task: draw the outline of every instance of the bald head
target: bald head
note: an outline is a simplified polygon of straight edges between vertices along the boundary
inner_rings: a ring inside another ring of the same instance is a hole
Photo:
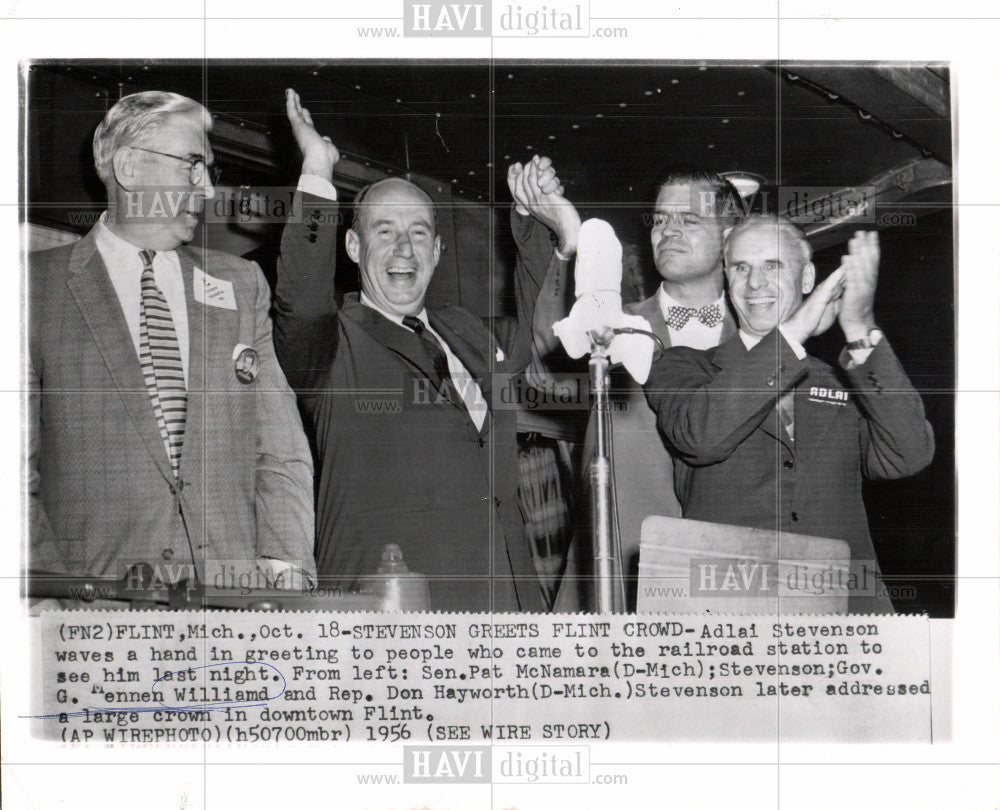
[[[436,229],[436,212],[432,198],[422,189],[416,185],[400,178],[386,178],[364,187],[355,197],[352,228],[357,230],[360,222],[366,218],[376,205],[387,198],[398,199],[410,199],[415,204],[429,205],[432,215],[432,223]]]
[[[355,202],[355,215],[353,224],[346,234],[346,247],[349,257],[359,265],[363,291],[370,300],[384,310],[399,315],[416,315],[423,309],[426,290],[440,257],[440,240],[437,235],[433,202],[425,192],[413,184],[397,178],[391,178],[369,186],[361,192]]]

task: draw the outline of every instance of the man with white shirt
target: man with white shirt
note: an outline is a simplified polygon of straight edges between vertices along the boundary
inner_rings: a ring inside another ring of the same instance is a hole
[[[189,245],[216,176],[208,138],[212,118],[202,104],[170,92],[145,92],[126,96],[111,108],[94,134],[95,166],[108,191],[108,210],[91,232],[74,244],[29,255],[28,350],[29,438],[28,469],[30,568],[50,573],[121,578],[134,564],[151,566],[153,581],[198,580],[209,586],[301,586],[313,573],[312,461],[293,397],[275,357],[269,316],[270,292],[259,267],[238,257]]]
[[[304,216],[290,219],[283,234],[275,295],[275,340],[282,366],[313,424],[318,458],[316,565],[321,575],[335,577],[344,588],[361,588],[376,570],[383,543],[397,542],[410,569],[429,576],[432,610],[539,611],[544,604],[516,498],[518,471],[514,411],[491,408],[494,373],[509,374],[525,367],[531,354],[531,313],[549,265],[550,231],[518,216],[513,225],[526,231],[526,239],[545,240],[545,259],[538,264],[519,263],[515,279],[516,319],[494,318],[488,323],[458,306],[427,310],[424,297],[442,249],[433,202],[423,190],[404,180],[392,177],[365,188],[354,201],[354,222],[345,235],[347,254],[360,268],[362,293],[335,298],[338,208],[331,175],[340,155],[329,138],[320,137],[295,92],[287,91],[288,118],[304,159],[298,193]],[[532,183],[538,188],[538,169],[526,168]]]
[[[716,348],[701,351],[685,348],[670,349],[654,366],[644,390],[666,440],[685,465],[678,477],[678,493],[686,518],[841,539],[850,543],[852,583],[848,609],[854,613],[893,611],[882,585],[861,494],[862,477],[892,479],[915,474],[930,463],[935,444],[921,401],[873,318],[879,256],[877,234],[857,232],[840,267],[817,286],[808,242],[794,225],[777,217],[755,216],[742,221],[727,237],[725,251],[728,292],[739,321],[739,333]],[[806,354],[803,342],[826,331],[837,319],[847,341],[837,370]]]

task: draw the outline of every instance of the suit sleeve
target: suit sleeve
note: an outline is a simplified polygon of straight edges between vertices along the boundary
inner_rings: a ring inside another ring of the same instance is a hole
[[[522,370],[532,359],[532,348],[537,336],[542,339],[543,349],[548,338],[544,333],[546,326],[551,334],[551,323],[562,317],[565,304],[564,289],[558,278],[566,275],[566,263],[555,255],[554,233],[533,218],[521,216],[511,207],[511,225],[517,249],[515,268],[514,290],[516,309],[516,317],[495,319],[493,327],[495,336],[506,354],[509,370]],[[547,283],[548,276],[553,276],[551,283]]]
[[[259,268],[254,264],[256,288],[254,328],[254,345],[259,354],[260,370],[254,389],[257,399],[257,441],[255,503],[257,534],[257,555],[293,563],[311,576],[315,574],[314,542],[313,470],[310,450],[302,427],[295,400],[278,363],[273,344],[269,288]]]
[[[55,536],[41,499],[41,481],[39,467],[39,459],[41,451],[41,400],[42,388],[41,375],[31,351],[29,351],[27,371],[27,397],[28,419],[26,486],[29,504],[28,518],[29,536],[29,566],[36,561],[43,560],[46,567],[51,568],[51,561],[61,559],[55,548]]]
[[[331,367],[337,346],[338,328],[335,294],[335,272],[339,208],[336,202],[302,192],[296,192],[291,214],[283,230],[277,267],[274,309],[274,343],[278,358],[290,385],[300,393],[314,389]]]
[[[933,430],[926,419],[922,400],[886,340],[882,339],[863,364],[856,366],[847,365],[846,369],[864,418],[859,438],[863,472],[868,478],[891,479],[913,475],[929,465],[934,455],[934,441]]]
[[[791,389],[807,370],[806,362],[798,357],[778,331],[774,330],[749,351],[744,350],[738,335],[715,350],[701,351],[680,347],[668,349],[653,367],[644,389],[650,406],[656,414],[658,427],[673,450],[691,465],[702,466],[723,461],[763,422],[781,394]]]

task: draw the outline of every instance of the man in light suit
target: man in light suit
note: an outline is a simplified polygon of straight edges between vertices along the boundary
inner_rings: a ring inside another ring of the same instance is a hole
[[[650,237],[655,265],[663,281],[652,296],[624,307],[626,312],[644,317],[665,346],[712,347],[734,335],[737,328],[725,302],[722,250],[725,230],[733,226],[744,209],[738,194],[729,182],[717,174],[693,167],[679,166],[666,171],[660,178],[651,222]],[[681,509],[674,491],[674,460],[663,441],[642,390],[622,368],[612,371],[609,396],[613,435],[612,458],[628,607],[634,610],[636,574],[642,521],[649,515],[681,516]],[[561,612],[595,609],[591,599],[590,531],[587,522],[580,522],[554,609]],[[584,474],[596,451],[596,427],[591,419],[584,442],[583,459]],[[524,254],[531,246],[519,245]],[[544,257],[532,257],[536,263]]]
[[[354,224],[345,233],[346,251],[360,269],[362,292],[335,299],[337,202],[331,175],[340,155],[329,138],[321,138],[295,92],[287,91],[287,114],[304,159],[299,187],[303,218],[289,220],[283,235],[275,303],[276,348],[285,372],[315,427],[318,454],[317,561],[320,574],[338,577],[344,587],[362,586],[375,570],[383,542],[398,543],[410,568],[429,576],[432,610],[541,611],[541,591],[525,536],[516,496],[518,470],[514,411],[494,407],[494,377],[524,369],[530,356],[532,311],[548,267],[551,250],[549,231],[528,219],[515,221],[529,239],[545,240],[544,259],[536,264],[519,263],[515,280],[516,318],[485,321],[460,307],[425,308],[425,293],[442,251],[433,203],[424,191],[403,179],[387,178],[364,189],[355,200]],[[537,169],[526,169],[537,183]]]
[[[31,570],[74,575],[120,578],[132,564],[149,563],[156,579],[196,577],[207,585],[300,586],[314,573],[312,464],[294,399],[277,362],[272,343],[268,287],[258,266],[234,256],[185,244],[192,239],[206,199],[213,197],[213,156],[207,137],[212,118],[202,105],[174,93],[146,92],[123,97],[107,114],[94,135],[95,165],[108,191],[108,210],[90,233],[76,243],[29,256],[28,354],[30,557]]]
[[[712,350],[670,349],[654,366],[644,389],[666,439],[685,465],[679,477],[678,492],[686,518],[846,540],[851,548],[848,609],[853,613],[892,613],[869,534],[861,490],[862,478],[893,479],[915,474],[931,462],[935,442],[921,400],[875,322],[873,312],[879,257],[877,233],[855,233],[839,268],[813,290],[816,276],[808,243],[795,225],[775,217],[755,216],[741,222],[728,236],[725,249],[728,290],[739,320],[739,334]],[[826,331],[838,319],[846,341],[839,371],[806,354],[803,342]]]

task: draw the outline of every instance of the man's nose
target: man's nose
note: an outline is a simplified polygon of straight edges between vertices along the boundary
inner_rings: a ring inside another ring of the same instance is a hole
[[[395,254],[406,257],[412,256],[413,252],[412,245],[409,235],[404,233],[397,238],[395,246]]]
[[[205,199],[208,200],[214,198],[215,194],[215,188],[210,176],[211,172],[206,169],[204,173],[204,176],[200,185]]]
[[[680,226],[678,222],[669,218],[665,220],[660,228],[661,238],[676,238],[680,236],[681,232]]]
[[[768,281],[766,274],[763,269],[756,267],[752,267],[749,273],[747,285],[754,290],[759,289],[767,285]]]

